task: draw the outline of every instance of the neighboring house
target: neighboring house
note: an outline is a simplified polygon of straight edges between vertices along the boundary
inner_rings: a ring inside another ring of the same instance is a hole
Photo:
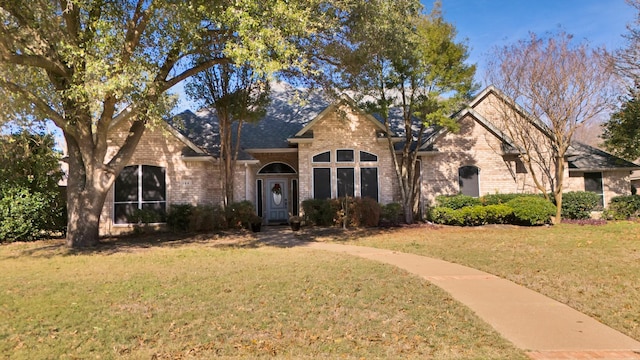
[[[379,120],[361,110],[347,96],[329,103],[319,96],[312,96],[301,102],[296,100],[295,90],[283,84],[274,84],[272,91],[272,102],[265,117],[258,124],[245,124],[242,129],[241,149],[235,171],[235,201],[250,200],[266,224],[285,223],[291,214],[300,214],[302,200],[313,198],[332,198],[345,196],[370,197],[383,204],[400,201],[398,185],[389,150],[386,129]],[[215,115],[207,111],[196,113],[186,111],[165,124],[146,130],[129,167],[125,168],[107,197],[101,220],[101,233],[108,234],[129,230],[128,217],[135,209],[155,209],[162,213],[172,204],[220,204],[222,199],[218,162],[219,142]],[[460,131],[456,133],[434,128],[428,129],[424,141],[418,148],[421,172],[421,201],[423,206],[431,205],[437,195],[462,193],[477,196],[493,193],[532,193],[536,190],[514,147],[496,126],[496,111],[491,106],[503,95],[490,86],[482,92],[455,116],[460,125]],[[605,206],[611,197],[630,193],[629,173],[640,167],[587,145],[575,144],[567,160],[565,191],[587,190],[599,193]],[[119,144],[126,135],[126,124],[119,124],[112,129],[110,143]],[[399,144],[403,138],[395,134],[388,134]]]

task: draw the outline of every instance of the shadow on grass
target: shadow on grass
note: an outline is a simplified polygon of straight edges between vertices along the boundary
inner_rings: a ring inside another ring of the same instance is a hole
[[[35,242],[30,244],[24,243],[13,251],[11,255],[2,256],[6,259],[23,257],[48,258],[59,256],[89,255],[94,254],[109,255],[119,253],[130,253],[148,250],[154,248],[175,248],[193,245],[199,245],[206,247],[224,249],[248,249],[264,247],[289,248],[305,245],[310,242],[345,242],[364,237],[393,232],[404,227],[386,228],[356,228],[344,229],[336,227],[304,227],[299,231],[294,232],[287,226],[264,226],[261,232],[254,233],[249,231],[240,230],[201,234],[191,234],[164,232],[125,235],[114,237],[104,237],[97,246],[83,249],[71,249],[65,246],[65,239],[54,239]]]

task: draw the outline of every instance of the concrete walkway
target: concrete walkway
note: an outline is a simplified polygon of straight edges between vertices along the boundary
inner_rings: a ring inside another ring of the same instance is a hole
[[[428,257],[382,249],[322,242],[308,242],[297,245],[312,249],[343,253],[394,265],[423,278],[448,292],[453,298],[467,306],[505,338],[521,349],[525,350],[532,359],[542,360],[569,359],[619,359],[640,360],[640,342],[625,335],[568,306],[512,282],[475,269]],[[279,236],[293,238],[291,231],[282,231]]]

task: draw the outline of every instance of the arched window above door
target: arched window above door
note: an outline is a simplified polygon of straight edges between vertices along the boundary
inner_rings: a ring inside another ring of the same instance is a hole
[[[259,170],[258,174],[295,174],[296,172],[292,167],[287,164],[280,162],[275,162],[268,164],[263,167]]]

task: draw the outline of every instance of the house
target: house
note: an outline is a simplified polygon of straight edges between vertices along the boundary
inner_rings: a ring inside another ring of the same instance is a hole
[[[395,133],[387,134],[384,126],[377,118],[360,109],[347,96],[331,102],[316,94],[302,101],[293,101],[297,92],[290,86],[279,83],[272,86],[272,103],[264,118],[255,124],[245,124],[242,129],[241,149],[235,169],[234,200],[251,200],[266,224],[285,223],[290,214],[300,214],[302,200],[313,198],[332,198],[345,196],[370,197],[383,204],[400,200],[399,190],[387,140],[388,134],[398,143],[403,139]],[[128,217],[135,209],[153,209],[164,211],[172,204],[219,204],[221,200],[218,159],[219,141],[214,113],[205,111],[194,113],[187,111],[168,122],[146,130],[132,159],[130,166],[126,167],[107,196],[101,219],[101,233],[108,234],[129,230]],[[496,103],[507,100],[496,88],[489,87],[474,98],[466,108],[454,115],[461,128],[456,133],[436,128],[429,128],[423,141],[417,148],[421,173],[420,183],[422,207],[432,205],[437,195],[462,193],[477,196],[493,193],[533,193],[537,191],[530,176],[519,158],[519,152],[497,125]],[[597,149],[581,144],[574,144],[565,164],[565,191],[589,190],[600,193],[604,207],[614,195],[630,194],[630,172],[640,167]],[[109,141],[114,145],[120,143],[126,135],[126,124],[119,124],[112,129]]]

